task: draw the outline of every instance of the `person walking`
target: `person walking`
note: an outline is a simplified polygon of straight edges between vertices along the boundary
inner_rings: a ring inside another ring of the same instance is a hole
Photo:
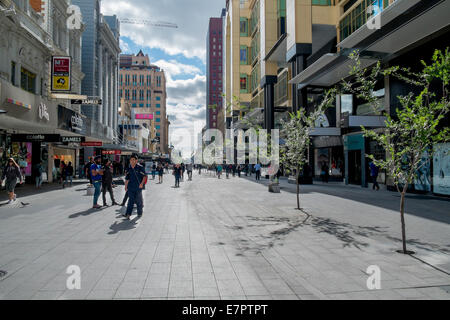
[[[37,189],[41,188],[42,184],[42,176],[43,170],[41,162],[40,162],[36,164],[34,170],[35,170],[34,175],[35,175],[36,187]]]
[[[61,161],[59,168],[59,183],[62,184],[62,188],[64,188],[65,187],[64,183],[66,176],[66,165],[64,161]]]
[[[326,175],[327,167],[325,162],[323,162],[321,168],[321,179],[324,184],[326,180]]]
[[[191,163],[188,163],[186,166],[187,173],[188,177],[188,181],[192,181],[192,174],[193,168]]]
[[[89,180],[89,185],[92,185],[93,183],[91,175],[91,167],[94,163],[93,158],[91,157],[89,157],[89,161],[85,163],[84,170],[86,178]]]
[[[95,156],[95,162],[91,166],[90,170],[90,174],[92,179],[93,185],[95,189],[93,203],[93,208],[98,209],[102,207],[97,203],[100,196],[101,192],[102,179],[103,171],[101,167],[101,156],[97,156],[96,158]]]
[[[379,184],[378,184],[377,180],[379,172],[379,169],[373,161],[371,161],[369,165],[371,178],[373,183],[373,190],[377,189],[377,191],[380,190]]]
[[[182,170],[180,164],[176,164],[173,170],[173,174],[175,177],[175,188],[181,187],[180,186],[180,179],[182,174]]]
[[[198,165],[199,175],[201,175],[202,165],[200,164]]]
[[[260,181],[261,173],[261,166],[258,162],[254,167],[256,176],[256,181]]]
[[[104,163],[103,169],[102,184],[102,188],[103,206],[107,207],[106,197],[106,193],[109,192],[112,203],[113,206],[118,204],[115,200],[113,190],[113,173],[111,170],[111,161],[107,159]]]
[[[185,169],[185,164],[183,163],[181,163],[181,182],[184,182],[184,175],[186,168]]]
[[[239,179],[241,176],[241,167],[240,163],[237,167],[237,172]]]
[[[156,168],[156,164],[153,164],[152,167],[152,173],[151,171],[152,176],[152,180],[155,180],[156,170],[157,166]]]
[[[70,187],[72,187],[73,181],[73,177],[74,169],[71,162],[69,162],[67,166],[65,168],[65,177],[63,185],[63,189],[65,186],[67,182],[70,181]]]
[[[230,169],[230,165],[226,165],[225,163],[226,178],[227,179],[229,179],[229,175],[231,171]]]
[[[145,167],[139,164],[138,163],[138,158],[135,154],[130,159],[130,165],[127,174],[125,178],[125,191],[128,192],[129,199],[126,212],[124,215],[129,221],[135,202],[137,206],[137,212],[138,218],[141,218],[143,214],[143,199],[142,192],[145,188],[148,178],[145,171]]]
[[[222,165],[218,164],[216,168],[217,168],[217,173],[218,179],[220,179],[222,172],[223,168]]]
[[[159,180],[159,182],[157,183],[161,184],[163,183],[163,179],[164,169],[163,165],[159,164],[157,169]]]
[[[5,184],[6,190],[8,194],[9,199],[8,204],[16,200],[17,197],[14,191],[18,181],[19,179],[19,184],[23,184],[23,179],[22,175],[20,171],[20,168],[13,158],[8,159],[8,163],[4,168],[2,176],[1,181],[5,180]]]

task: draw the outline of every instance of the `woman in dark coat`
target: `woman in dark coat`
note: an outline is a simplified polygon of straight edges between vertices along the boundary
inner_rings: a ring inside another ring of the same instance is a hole
[[[24,181],[20,172],[20,168],[13,158],[8,159],[8,163],[4,169],[3,172],[1,180],[6,180],[5,184],[6,190],[8,193],[9,199],[8,204],[12,202],[12,201],[16,201],[16,195],[14,192],[17,183],[17,179],[21,185]]]

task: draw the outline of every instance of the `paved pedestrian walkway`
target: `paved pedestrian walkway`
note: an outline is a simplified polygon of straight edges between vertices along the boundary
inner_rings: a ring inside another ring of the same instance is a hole
[[[125,221],[120,217],[121,207],[110,207],[99,211],[90,209],[92,199],[81,186],[29,196],[19,199],[30,205],[0,207],[0,269],[8,272],[0,280],[0,299],[365,299],[450,299],[450,276],[412,257],[396,253],[400,247],[398,214],[384,204],[376,205],[370,201],[352,200],[350,194],[343,197],[319,191],[320,186],[303,187],[302,206],[311,216],[295,210],[295,195],[284,190],[279,194],[268,193],[266,185],[243,178],[219,179],[195,172],[192,182],[181,182],[181,188],[172,188],[174,181],[172,175],[165,175],[163,185],[151,180],[145,194],[144,217],[140,220]],[[407,213],[408,236],[416,242],[409,247],[423,247],[435,265],[445,266],[448,262],[450,228],[448,223]],[[68,276],[66,269],[71,264],[81,268],[81,290],[68,290],[66,283]],[[377,265],[381,270],[381,290],[368,290],[366,269],[371,265]],[[123,185],[116,188],[116,199],[122,200]]]

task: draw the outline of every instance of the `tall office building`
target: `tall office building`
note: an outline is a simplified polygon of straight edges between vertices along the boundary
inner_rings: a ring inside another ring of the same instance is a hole
[[[222,96],[223,90],[223,42],[223,19],[225,15],[225,9],[223,9],[220,17],[210,17],[206,43],[207,51],[207,63],[206,72],[207,76],[206,87],[206,129],[220,129],[223,133],[224,124]]]
[[[102,105],[82,105],[82,113],[88,117],[106,126],[108,140],[113,141],[117,136],[116,134],[118,126],[118,110],[120,102],[118,96],[118,73],[120,48],[119,44],[120,32],[120,27],[119,22],[116,16],[103,16],[100,11],[100,0],[73,0],[72,3],[80,7],[85,28],[82,41],[82,70],[85,74],[82,84],[82,94],[90,97],[94,97],[102,99]]]
[[[224,79],[226,100],[231,101],[237,96],[241,104],[235,104],[227,116],[227,124],[232,128],[246,128],[244,117],[259,120],[262,126],[268,129],[281,128],[281,119],[288,119],[288,112],[304,107],[308,112],[313,110],[322,99],[326,90],[336,85],[344,78],[348,78],[352,62],[348,55],[355,48],[359,49],[362,66],[370,68],[380,61],[382,65],[399,65],[417,71],[422,68],[421,59],[429,61],[435,49],[445,50],[449,36],[449,19],[450,2],[443,0],[339,0],[227,0],[224,33]],[[374,154],[379,158],[386,157],[385,151],[376,143],[364,137],[361,127],[382,130],[385,126],[386,115],[395,116],[397,108],[401,108],[398,98],[399,94],[417,93],[411,86],[394,77],[385,75],[379,78],[374,93],[381,103],[382,108],[376,109],[358,96],[347,94],[337,96],[335,106],[326,110],[320,125],[311,132],[312,142],[309,152],[309,162],[313,178],[319,178],[324,165],[328,166],[331,179],[365,187],[368,183],[368,163],[366,154]],[[448,194],[450,189],[449,184],[434,173],[435,187],[430,185],[432,169],[412,187],[416,190]],[[383,172],[377,181],[392,187],[392,179]],[[241,105],[250,105],[252,112],[245,114]],[[450,120],[448,116],[443,125],[449,126]]]
[[[144,55],[141,50],[137,55],[120,55],[119,96],[131,104],[139,123],[151,130],[149,140],[150,144],[147,148],[149,153],[168,154],[168,129],[169,123],[166,112],[166,100],[167,96],[166,89],[166,80],[164,71],[157,66],[150,63],[148,54]],[[150,114],[153,119],[149,119]]]

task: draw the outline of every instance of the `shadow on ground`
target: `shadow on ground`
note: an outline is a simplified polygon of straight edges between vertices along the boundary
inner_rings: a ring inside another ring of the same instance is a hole
[[[90,208],[87,210],[72,214],[68,217],[71,219],[76,218],[80,216],[87,216],[94,213],[102,211],[105,209],[106,209],[106,207],[102,207],[98,209],[92,208]]]
[[[120,222],[114,222],[110,227],[111,232],[108,232],[109,235],[116,234],[121,231],[127,231],[135,229],[138,221],[139,219],[140,218],[136,217],[135,218],[131,220],[127,220],[125,219]]]
[[[327,184],[318,182],[312,185],[300,185],[300,194],[319,193],[342,198],[398,212],[400,201],[400,195],[396,192],[383,192],[379,193],[366,188],[357,188],[334,184]],[[450,224],[450,215],[447,213],[450,206],[450,198],[440,197],[430,195],[416,194],[406,194],[405,212],[412,215],[444,223]],[[282,179],[280,185],[281,191],[296,194],[296,184],[288,184],[286,179]],[[246,180],[267,186],[270,180],[264,179],[257,183],[253,177],[247,177],[243,176]],[[433,206],[434,210],[426,210]]]

